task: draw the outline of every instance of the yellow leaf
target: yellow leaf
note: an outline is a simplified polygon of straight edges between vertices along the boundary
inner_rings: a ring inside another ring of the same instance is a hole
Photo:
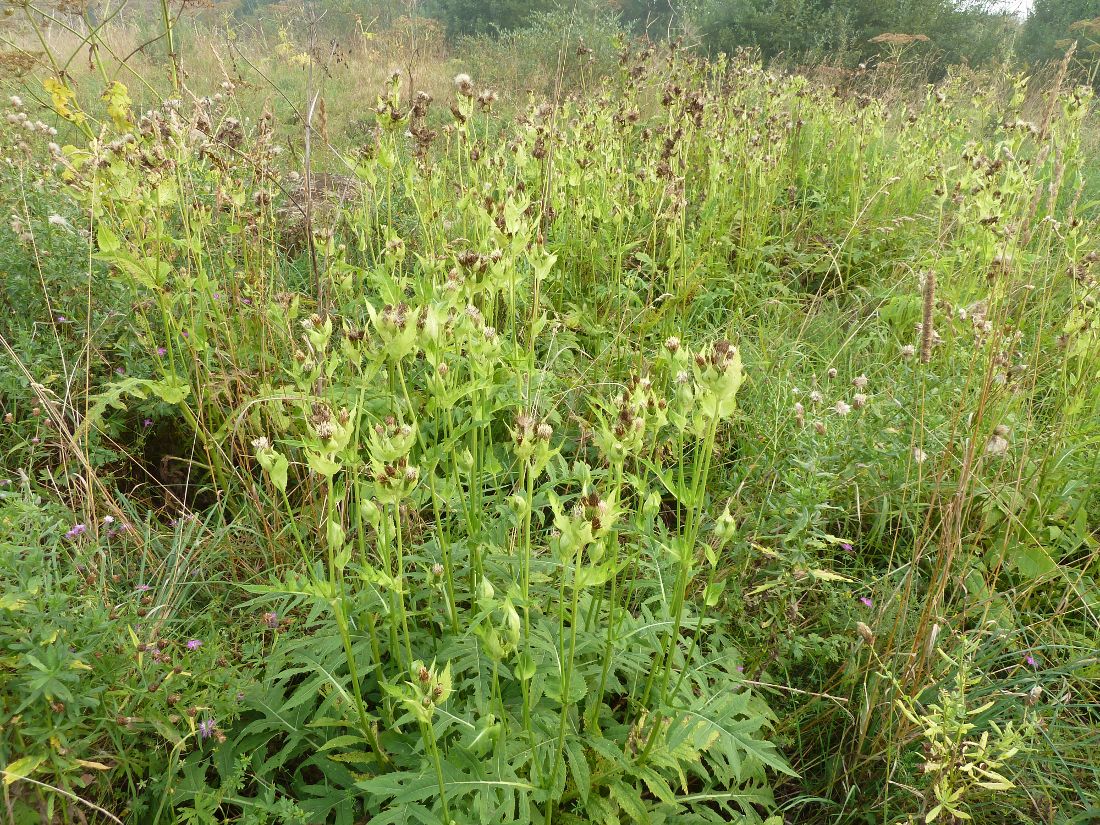
[[[107,102],[107,112],[117,129],[122,130],[129,128],[132,122],[130,109],[131,99],[125,85],[116,80],[103,92],[102,99]]]
[[[110,770],[110,766],[104,764],[99,762],[81,759],[77,759],[76,763],[82,767],[97,770]]]
[[[824,581],[853,582],[854,580],[843,575],[829,571],[818,569],[810,569],[810,574],[816,579]]]
[[[29,756],[16,760],[3,769],[3,785],[9,786],[18,780],[26,777],[33,773],[46,758],[43,754],[38,756]]]
[[[75,105],[75,93],[56,77],[46,77],[42,82],[44,88],[50,95],[55,111],[63,118],[79,125],[86,121],[86,116]]]

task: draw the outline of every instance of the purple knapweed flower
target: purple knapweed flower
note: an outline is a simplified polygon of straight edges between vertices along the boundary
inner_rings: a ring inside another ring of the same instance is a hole
[[[841,543],[841,548],[846,552],[852,552],[853,548],[852,544],[845,542]]]
[[[1032,667],[1037,667],[1038,663],[1034,656],[1028,653],[1025,658],[1025,662]]]
[[[186,644],[187,649],[192,651],[196,650],[202,646],[203,642],[197,639],[190,639]]]
[[[135,588],[135,592],[141,593],[149,591],[152,589],[150,585],[146,584],[140,584]]]
[[[126,373],[125,372],[124,368],[120,366],[115,369],[115,373],[120,376],[124,375]]]
[[[60,315],[56,317],[56,319],[58,323],[67,323],[67,320],[66,316]]]
[[[156,354],[162,358],[167,352],[166,348],[162,346],[158,346],[156,349]]]
[[[873,602],[871,598],[866,596],[862,596],[864,597],[860,597],[860,601],[864,606],[869,608],[873,606]]]
[[[277,629],[279,625],[279,615],[275,612],[265,612],[263,615],[263,620],[266,626],[271,629]]]
[[[86,532],[86,525],[82,523],[76,524],[65,533],[65,537],[71,540],[76,538]]]
[[[153,425],[153,421],[151,419],[147,418],[143,420],[143,426],[144,428],[148,428],[152,426]]]
[[[215,301],[217,301],[221,300],[221,293],[219,292],[215,292],[211,295]]]
[[[190,337],[189,336],[189,332],[187,330],[183,330],[181,334],[185,339]]]
[[[198,727],[199,733],[202,739],[206,739],[213,735],[216,729],[216,722],[212,719],[206,719],[200,723]]]

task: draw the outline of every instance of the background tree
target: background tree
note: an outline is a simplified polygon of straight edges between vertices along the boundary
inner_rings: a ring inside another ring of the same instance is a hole
[[[1026,60],[1036,62],[1058,59],[1066,52],[1067,41],[1072,39],[1087,40],[1079,28],[1075,31],[1070,28],[1076,23],[1100,17],[1100,0],[1035,0],[1033,8],[1024,25],[1017,46],[1018,55]]]
[[[560,5],[554,0],[474,0],[432,0],[426,7],[427,12],[439,18],[446,26],[450,36],[490,33],[523,27],[538,13],[549,11]]]
[[[869,40],[885,32],[921,34],[930,38],[926,47],[939,64],[964,62],[981,63],[1002,56],[1014,25],[1014,18],[983,0],[968,2],[960,0],[770,0],[711,0],[702,7],[699,19],[706,42],[712,50],[729,50],[738,45],[758,46],[766,59],[782,53],[796,55],[801,59],[829,56],[852,63],[872,58],[879,48]]]

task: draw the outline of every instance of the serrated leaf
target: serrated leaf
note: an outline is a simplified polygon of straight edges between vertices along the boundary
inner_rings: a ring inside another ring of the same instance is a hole
[[[584,752],[584,748],[578,740],[569,737],[566,742],[565,751],[569,765],[570,773],[582,801],[587,802],[591,787],[591,775],[589,766]]]
[[[639,792],[634,788],[616,779],[609,786],[611,796],[619,806],[630,818],[633,823],[650,823],[649,814]]]

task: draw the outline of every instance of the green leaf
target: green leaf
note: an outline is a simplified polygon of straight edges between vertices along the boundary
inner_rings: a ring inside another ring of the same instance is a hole
[[[571,775],[576,786],[578,794],[583,801],[587,802],[591,788],[591,778],[590,769],[581,742],[574,738],[569,738],[566,742],[565,750],[569,765]]]
[[[283,454],[277,453],[272,459],[269,471],[272,484],[281,492],[285,492],[287,487],[288,479],[288,470],[289,464],[288,459]]]
[[[1031,579],[1040,579],[1051,575],[1058,571],[1058,565],[1045,549],[1036,544],[1016,544],[1011,553],[1011,561],[1019,573]]]
[[[635,789],[617,780],[612,782],[609,788],[612,797],[633,823],[649,823],[650,819],[647,810],[639,792]]]
[[[105,253],[109,253],[117,251],[120,247],[120,240],[105,224],[101,223],[97,225],[97,239],[99,251]]]
[[[341,464],[326,455],[309,450],[306,450],[306,454],[307,462],[311,469],[321,475],[326,477],[334,475],[341,469]]]
[[[175,375],[171,375],[159,381],[151,382],[148,385],[149,390],[167,404],[178,404],[188,397],[191,389],[184,381]]]

